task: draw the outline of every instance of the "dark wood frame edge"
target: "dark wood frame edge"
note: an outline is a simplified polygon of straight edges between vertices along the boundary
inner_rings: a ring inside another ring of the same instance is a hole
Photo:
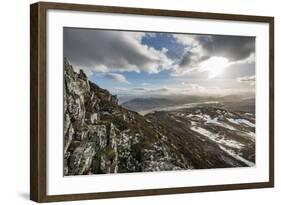
[[[30,199],[37,202],[51,202],[58,201],[83,200],[122,197],[128,197],[170,194],[176,194],[198,192],[220,191],[244,189],[263,188],[274,187],[274,17],[227,14],[194,12],[167,10],[121,7],[102,6],[79,4],[51,3],[47,2],[39,2],[34,4],[30,5]],[[46,101],[46,12],[48,9],[71,10],[91,12],[99,12],[161,16],[182,17],[224,20],[244,21],[269,23],[269,33],[270,37],[269,48],[270,54],[269,58],[270,86],[269,106],[270,116],[269,151],[269,182],[248,183],[190,187],[168,188],[160,189],[138,190],[110,192],[78,194],[60,195],[47,195],[46,150]]]
[[[42,8],[42,3],[37,3],[30,6],[30,199],[39,202],[43,202],[46,197],[46,31],[46,13]]]

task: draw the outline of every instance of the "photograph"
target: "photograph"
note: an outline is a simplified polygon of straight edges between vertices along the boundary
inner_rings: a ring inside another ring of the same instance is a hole
[[[63,32],[63,143],[64,160],[63,161],[63,176],[121,173],[146,172],[228,168],[255,167],[255,69],[255,36],[245,36],[145,31],[116,30],[89,28],[63,27]]]
[[[53,202],[128,197],[134,197],[235,190],[270,188],[275,187],[274,140],[274,83],[274,48],[274,16],[252,15],[248,10],[244,14],[237,12],[209,11],[177,10],[184,7],[162,9],[155,7],[131,7],[72,3],[38,2],[30,5],[30,100],[30,200],[38,202]]]

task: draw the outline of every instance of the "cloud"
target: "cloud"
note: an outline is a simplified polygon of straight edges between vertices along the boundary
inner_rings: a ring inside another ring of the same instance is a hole
[[[157,73],[164,69],[169,69],[174,62],[166,56],[167,49],[157,50],[147,45],[142,44],[142,38],[147,34],[143,32],[108,31],[110,30],[81,29],[77,28],[64,28],[64,56],[68,58],[71,63],[79,69],[82,68],[89,76],[93,72],[121,72],[125,71],[134,72],[138,72]],[[149,36],[153,35],[149,33]]]
[[[255,52],[255,38],[253,37],[236,36],[218,35],[194,35],[174,34],[173,37],[175,38],[177,43],[182,43],[185,47],[185,51],[181,59],[179,64],[174,65],[174,70],[173,75],[176,76],[182,75],[192,71],[197,70],[201,63],[207,60],[212,57],[218,57],[227,59],[231,64],[238,63],[242,64],[245,63],[251,63],[255,62],[254,54]]]
[[[156,95],[163,96],[171,96],[176,95],[174,96],[181,95],[222,95],[230,91],[226,91],[226,89],[222,89],[216,86],[210,86],[206,87],[195,83],[189,83],[183,82],[182,84],[181,82],[181,87],[168,87],[164,86],[159,88],[151,89],[147,89],[144,94],[144,95],[153,96],[158,96]]]
[[[254,85],[255,85],[256,78],[253,74],[253,76],[246,76],[237,78],[237,81],[241,83],[246,83],[253,86]]]
[[[233,88],[222,86],[216,86],[212,85],[206,86],[195,83],[186,83],[180,87],[165,87],[148,91],[145,92],[144,95],[151,96],[158,96],[156,95],[163,96],[186,96],[190,95],[199,96],[221,96],[230,95],[241,94],[245,92],[249,93],[252,92],[248,90],[244,90],[240,88],[236,88],[232,87]]]
[[[144,82],[140,84],[143,86],[148,86],[153,84],[150,83]]]
[[[156,33],[152,32],[146,32],[145,34],[147,37],[154,38],[156,37]]]
[[[250,64],[255,63],[255,53],[251,53],[248,57],[241,60],[238,60],[233,63],[234,64]]]
[[[191,47],[193,47],[193,48],[201,46],[202,42],[201,44],[200,39],[205,41],[209,41],[211,40],[211,36],[205,35],[200,35],[200,38],[199,35],[189,34],[173,34],[173,36],[178,43]]]
[[[128,80],[121,74],[113,73],[106,73],[101,75],[103,76],[103,77],[112,81],[112,82],[121,83],[125,83],[129,84]]]
[[[146,89],[141,87],[136,87],[134,88],[133,89],[133,90],[140,91],[146,91]]]
[[[214,96],[237,95],[244,94],[248,95],[253,94],[253,89],[250,87],[247,89],[239,87],[232,87],[221,85],[203,85],[196,83],[182,82],[177,85],[163,86],[155,87],[151,88],[135,87],[124,87],[120,88],[116,87],[112,88],[112,93],[116,94],[123,97],[126,96],[132,98],[136,98],[140,97],[144,98],[151,97],[166,97],[171,98],[179,96],[190,96],[188,95],[197,96]]]
[[[161,92],[167,92],[171,91],[171,88],[169,88],[165,86],[164,87],[156,88],[152,88],[136,87],[132,88],[131,90],[147,94],[148,93],[153,94],[151,93],[159,94]]]
[[[135,87],[131,89],[131,92],[133,92],[136,94],[147,95],[151,96],[158,95],[170,95],[189,94],[196,94],[201,93],[206,91],[206,88],[198,84],[195,84],[182,82],[181,85],[183,86],[179,87],[169,86],[170,87],[164,86],[153,88],[147,88],[139,87]]]
[[[242,60],[246,58],[255,51],[255,37],[240,36],[218,35],[193,35],[177,34],[172,35],[178,43],[181,43],[191,48],[191,52],[201,52],[201,55],[214,56],[218,56],[225,57],[232,61]]]
[[[205,90],[205,87],[202,86],[198,84],[190,83],[192,84],[184,84],[185,86],[185,90]]]
[[[117,31],[96,29],[64,28],[64,55],[77,70],[83,69],[88,76],[94,73],[110,73],[131,72],[156,74],[164,70],[169,70],[169,74],[173,76],[181,76],[187,74],[192,75],[194,74],[202,78],[206,76],[210,78],[222,75],[225,67],[232,69],[236,65],[242,67],[246,64],[254,64],[255,60],[255,37],[234,36],[185,34],[169,34],[173,40],[173,46],[168,43],[164,44],[162,48],[157,49],[151,46],[143,43],[143,37],[153,38],[154,45],[158,43],[158,35],[152,32],[139,32]],[[177,57],[172,59],[168,57],[168,53],[172,51],[174,45],[181,48]],[[252,73],[244,73],[241,75],[252,75]],[[218,62],[224,65],[216,66]],[[235,79],[237,75],[231,78]],[[237,72],[233,70],[229,72]]]

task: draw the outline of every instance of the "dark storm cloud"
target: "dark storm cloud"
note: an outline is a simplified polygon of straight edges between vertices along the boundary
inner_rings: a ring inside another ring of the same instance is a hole
[[[206,60],[211,56],[206,55],[202,55],[198,53],[190,51],[186,51],[186,52],[183,56],[179,64],[179,67],[183,67],[187,66],[194,67],[199,65],[199,63],[205,60]]]
[[[202,62],[214,56],[227,58],[229,62],[233,62],[240,61],[247,59],[250,55],[255,53],[255,38],[253,37],[238,36],[214,35],[192,35],[176,34],[172,36],[177,40],[177,42],[182,44],[186,46],[186,50],[179,63],[175,68],[175,73],[180,75],[186,72],[195,68]]]
[[[188,66],[186,65],[193,67],[193,66],[197,66],[199,61],[200,57],[197,53],[188,51],[186,51],[182,58],[182,59],[179,64],[180,67],[184,66]]]
[[[252,53],[255,51],[255,39],[254,37],[232,36],[212,36],[211,40],[209,41],[200,41],[200,37],[199,36],[199,41],[201,42],[203,49],[205,49],[209,55],[213,55],[225,57],[232,61],[242,60],[246,58]]]
[[[146,45],[141,45],[141,38],[146,34],[141,32],[130,32],[114,31],[102,30],[88,29],[64,28],[64,56],[68,58],[74,65],[86,68],[90,72],[93,70],[102,72],[127,71],[133,71],[140,72],[142,71],[150,73],[157,73],[161,69],[168,67],[171,62],[166,56],[164,52],[158,51]]]

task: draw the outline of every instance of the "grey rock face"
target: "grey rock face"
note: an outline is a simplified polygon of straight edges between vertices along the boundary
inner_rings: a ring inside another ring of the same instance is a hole
[[[82,69],[78,74],[73,68],[65,58],[64,63],[64,175],[78,175],[156,171],[180,170],[191,169],[245,166],[249,166],[250,162],[254,163],[254,140],[247,135],[254,132],[254,128],[250,126],[253,121],[250,115],[246,120],[242,113],[234,116],[223,115],[224,110],[201,110],[203,118],[197,118],[196,110],[187,110],[179,112],[158,112],[143,116],[135,112],[128,110],[119,105],[117,96],[112,95],[106,90],[89,81]],[[236,129],[241,128],[240,134],[235,134],[234,130],[223,128],[223,124]],[[215,134],[212,139],[203,135],[207,132]],[[235,137],[239,137],[239,142],[235,143]],[[215,130],[211,123],[219,128]],[[211,113],[208,119],[206,112]],[[240,145],[244,149],[238,149]]]
[[[86,75],[81,71],[77,74],[65,58],[64,65],[64,80],[65,84],[64,89],[64,169],[64,175],[77,175],[99,173],[114,173],[118,172],[118,165],[121,161],[119,160],[130,161],[118,156],[118,152],[122,152],[122,144],[118,149],[117,145],[122,139],[123,134],[113,123],[115,116],[122,116],[122,109],[118,111],[118,101],[116,96],[112,96],[109,92],[100,88],[94,84],[89,82]]]

